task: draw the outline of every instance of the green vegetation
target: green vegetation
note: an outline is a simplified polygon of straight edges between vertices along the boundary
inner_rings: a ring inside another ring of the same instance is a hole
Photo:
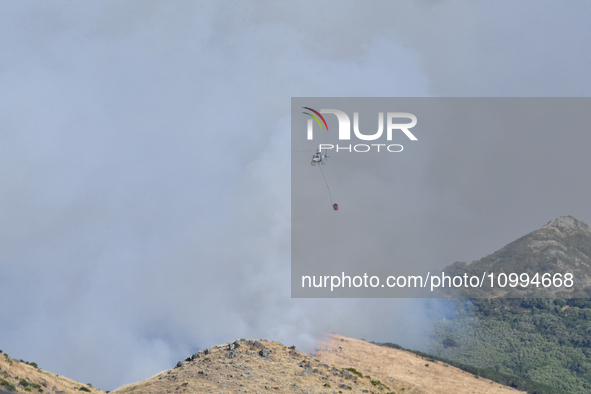
[[[4,379],[0,378],[0,387],[2,387],[9,391],[15,391],[17,390],[15,385],[11,383]]]
[[[370,381],[372,385],[380,387],[380,386],[389,390],[389,387],[385,385],[378,380],[374,380],[370,378]]]
[[[357,376],[362,378],[364,377],[362,373],[358,372],[355,368],[346,368],[344,369],[352,373]]]
[[[26,361],[21,359],[17,360],[21,363],[27,364],[28,365],[33,366],[33,367],[38,369],[38,367],[37,363],[33,362]]]
[[[78,388],[78,390],[87,392],[91,392],[91,390],[86,387],[82,386]]]
[[[16,379],[19,379],[19,384],[24,390],[28,392],[32,392],[32,389],[36,389],[40,392],[44,392],[40,384],[34,383],[28,381],[24,379],[20,379],[19,377],[16,377]]]
[[[425,359],[433,359],[455,367],[476,376],[482,377],[504,385],[524,391],[531,394],[568,394],[568,392],[563,390],[520,377],[499,372],[489,369],[477,367],[465,364],[424,353],[423,352],[405,349],[399,345],[391,343],[374,343],[378,345],[405,350],[416,354]]]
[[[428,352],[460,363],[491,370],[503,374],[516,376],[574,393],[591,393],[591,299],[539,299],[527,298],[525,299],[484,299],[461,301],[455,301],[453,318],[437,322],[433,332],[434,338]],[[451,339],[455,345],[450,347]]]

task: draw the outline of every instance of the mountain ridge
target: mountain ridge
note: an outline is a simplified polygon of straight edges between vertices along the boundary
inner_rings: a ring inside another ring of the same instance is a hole
[[[447,274],[476,276],[481,277],[493,273],[492,288],[490,280],[486,280],[481,288],[452,292],[457,296],[474,298],[483,297],[506,297],[510,298],[537,297],[583,298],[591,296],[591,232],[588,225],[572,216],[562,216],[504,246],[500,249],[472,263],[458,262],[446,267],[443,271]],[[509,285],[500,286],[498,274],[508,275],[513,273],[518,275],[527,274],[529,279],[536,278],[540,282],[543,275],[548,273],[552,279],[556,273],[562,277],[569,273],[573,275],[573,284],[570,288],[564,285],[548,286],[530,284],[524,287],[520,285],[513,287]]]

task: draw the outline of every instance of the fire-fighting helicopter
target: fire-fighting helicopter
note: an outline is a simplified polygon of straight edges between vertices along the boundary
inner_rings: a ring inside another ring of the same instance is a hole
[[[328,157],[329,157],[326,153],[326,149],[323,154],[322,152],[319,148],[312,156],[311,165],[314,166],[317,164],[321,165],[325,165]]]

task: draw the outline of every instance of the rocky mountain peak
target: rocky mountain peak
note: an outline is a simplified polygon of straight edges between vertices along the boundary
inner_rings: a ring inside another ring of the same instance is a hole
[[[583,222],[578,220],[572,216],[563,216],[551,221],[542,228],[552,228],[570,235],[581,232],[582,233],[591,234],[591,232],[588,225]]]

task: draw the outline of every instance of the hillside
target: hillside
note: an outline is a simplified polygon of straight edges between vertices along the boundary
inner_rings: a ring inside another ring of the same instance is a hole
[[[106,392],[94,388],[90,385],[77,382],[59,375],[53,374],[38,368],[35,363],[27,363],[20,360],[13,359],[6,354],[0,351],[0,390],[23,393],[38,393],[65,394],[78,394],[86,392],[98,394],[103,394]]]
[[[371,376],[372,380],[382,381],[387,388],[385,392],[407,393],[519,393],[520,391],[499,384],[487,379],[483,379],[442,362],[426,359],[414,353],[400,349],[383,347],[360,340],[336,335],[331,335],[328,340],[319,345],[314,356],[327,363],[332,363],[336,365],[351,366],[364,376]],[[357,381],[370,380],[366,378]]]
[[[522,377],[570,392],[583,394],[591,392],[591,299],[541,299],[527,298],[525,299],[480,299],[447,301],[453,304],[453,315],[435,323],[430,344],[423,350],[428,353],[462,363]]]
[[[239,340],[232,343],[216,346],[191,356],[171,370],[164,371],[146,380],[121,387],[113,392],[118,394],[131,393],[137,394],[177,392],[198,393],[253,393],[276,392],[311,393],[340,393],[344,392],[359,393],[451,393],[518,393],[518,391],[481,378],[442,363],[425,362],[423,358],[409,352],[377,346],[360,340],[332,335],[318,347],[312,357],[276,342],[268,341]]]
[[[448,275],[462,275],[466,273],[470,276],[474,275],[480,278],[485,271],[487,274],[494,273],[494,287],[490,288],[490,280],[485,280],[484,285],[481,289],[461,290],[453,295],[473,298],[486,297],[505,297],[509,298],[536,297],[587,298],[591,296],[591,232],[588,225],[570,216],[563,216],[520,238],[488,256],[468,264],[464,262],[457,262],[443,270]],[[512,273],[519,275],[525,273],[532,279],[537,278],[538,283],[542,281],[542,276],[547,273],[551,275],[572,273],[574,278],[574,286],[568,288],[563,286],[559,287],[550,286],[546,287],[540,283],[536,285],[531,282],[526,286],[522,286],[525,281],[513,282],[514,286],[506,279],[500,280],[507,284],[503,287],[499,286],[498,275],[502,273],[508,275]]]
[[[465,271],[469,275],[480,275],[484,272],[507,273],[527,273],[531,276],[537,273],[573,273],[575,286],[569,289],[550,287],[543,289],[521,288],[521,286],[479,290],[461,294],[470,298],[442,301],[436,308],[448,308],[454,312],[445,319],[435,322],[431,341],[423,350],[431,354],[458,362],[525,378],[573,393],[591,393],[591,238],[591,232],[586,224],[568,215],[549,222],[539,229],[520,238],[488,256],[469,264],[459,262],[443,270],[447,274],[462,275]]]

